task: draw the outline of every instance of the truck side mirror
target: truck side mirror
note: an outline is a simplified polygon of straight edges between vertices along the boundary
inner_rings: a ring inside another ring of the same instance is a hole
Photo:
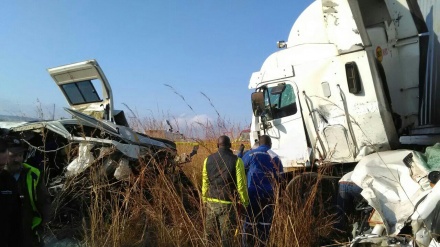
[[[255,116],[260,116],[263,112],[265,106],[264,103],[264,93],[262,92],[253,92],[251,96],[252,106],[253,112]]]

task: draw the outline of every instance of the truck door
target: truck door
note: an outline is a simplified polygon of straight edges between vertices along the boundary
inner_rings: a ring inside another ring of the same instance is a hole
[[[260,134],[265,134],[270,136],[272,140],[272,150],[278,154],[285,168],[308,165],[311,153],[308,139],[305,131],[303,119],[301,112],[300,102],[298,100],[298,91],[295,83],[290,81],[268,84],[259,88],[252,96],[252,103],[254,110],[254,115],[259,117],[259,126],[254,126],[260,130]]]
[[[57,67],[48,69],[49,73],[55,82],[59,87],[65,96],[69,104],[71,109],[75,110],[94,117],[98,119],[103,119],[113,121],[114,114],[113,103],[113,98],[111,88],[102,70],[95,59]]]

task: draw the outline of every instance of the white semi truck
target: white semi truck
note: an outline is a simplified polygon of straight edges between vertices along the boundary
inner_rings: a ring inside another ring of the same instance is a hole
[[[292,27],[287,42],[278,42],[279,50],[267,58],[259,71],[253,73],[248,88],[256,90],[252,95],[253,117],[251,127],[251,146],[262,133],[271,136],[274,150],[280,157],[286,170],[317,164],[321,162],[344,163],[357,162],[372,152],[397,149],[405,145],[427,146],[440,141],[440,48],[438,37],[440,30],[440,10],[438,1],[431,0],[431,8],[426,8],[430,1],[402,0],[316,0],[301,14]],[[419,2],[424,9],[422,13]]]
[[[278,42],[279,51],[272,54],[266,59],[260,70],[252,74],[248,88],[255,90],[251,97],[253,113],[250,132],[251,146],[263,133],[272,137],[272,148],[279,156],[287,173],[294,176],[287,186],[288,192],[295,192],[300,201],[306,197],[311,185],[317,181],[317,173],[303,172],[305,167],[313,172],[315,167],[327,167],[322,164],[348,164],[320,180],[322,195],[334,196],[340,176],[355,166],[352,177],[353,181],[362,188],[362,196],[378,214],[381,222],[367,232],[362,224],[358,229],[350,246],[356,246],[360,243],[374,243],[385,247],[397,241],[403,246],[427,246],[440,231],[440,225],[437,220],[440,213],[440,182],[433,186],[440,176],[438,169],[431,169],[416,150],[424,151],[425,147],[440,142],[440,0],[315,0],[299,17],[294,24],[287,41]],[[413,239],[399,236],[401,228],[411,225]],[[439,157],[440,151],[431,151]],[[438,168],[438,161],[433,164]]]

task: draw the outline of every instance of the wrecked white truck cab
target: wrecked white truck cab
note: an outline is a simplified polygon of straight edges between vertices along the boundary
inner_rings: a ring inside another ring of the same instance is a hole
[[[438,221],[437,215],[440,211],[436,206],[439,199],[438,184],[432,188],[426,185],[429,172],[437,172],[440,168],[427,167],[422,175],[423,179],[411,177],[414,167],[421,163],[414,161],[407,167],[403,160],[411,150],[402,151],[398,149],[421,150],[440,141],[440,65],[440,28],[440,2],[436,0],[316,0],[301,13],[291,28],[288,40],[278,42],[278,50],[266,58],[260,69],[252,74],[248,86],[252,91],[252,116],[250,136],[251,147],[260,135],[270,135],[273,149],[282,161],[286,175],[292,176],[286,188],[295,199],[308,196],[312,187],[310,181],[320,185],[319,195],[334,197],[338,191],[338,180],[355,166],[356,185],[364,189],[363,195],[370,208],[374,207],[382,218],[379,225],[386,226],[372,233],[370,227],[366,225],[367,231],[358,231],[351,246],[416,246],[414,241],[396,238],[399,233],[411,235],[421,247],[438,236],[438,227],[430,224]],[[411,225],[412,231],[401,233],[401,227]],[[324,176],[320,181],[317,174],[326,169]],[[326,209],[335,206],[331,201]]]
[[[316,0],[302,13],[292,26],[287,42],[281,41],[277,44],[280,50],[267,57],[260,70],[252,74],[248,87],[255,90],[252,97],[253,113],[251,131],[251,146],[261,133],[272,136],[272,149],[278,154],[287,170],[311,165],[315,161],[343,163],[356,162],[371,152],[397,149],[401,144],[410,145],[431,145],[440,140],[438,109],[440,103],[437,90],[431,90],[440,85],[438,78],[440,69],[434,53],[427,53],[439,47],[435,30],[429,32],[417,2],[413,0]],[[433,39],[432,45],[427,41]]]
[[[48,69],[49,73],[66,97],[71,109],[65,108],[74,118],[49,121],[24,122],[13,124],[0,122],[0,126],[8,127],[6,131],[13,135],[20,135],[29,146],[28,161],[32,165],[49,169],[59,168],[57,173],[61,174],[66,166],[68,175],[78,174],[89,166],[96,160],[106,157],[104,163],[108,172],[114,173],[118,169],[122,169],[127,172],[122,177],[126,178],[135,166],[130,164],[137,162],[139,158],[148,155],[160,159],[165,158],[171,162],[177,155],[175,143],[169,140],[156,138],[137,132],[129,127],[123,111],[115,110],[113,104],[113,97],[111,87],[97,61],[93,60],[86,61]],[[41,164],[44,162],[43,156],[53,156],[50,164]]]
[[[130,127],[122,111],[115,110],[113,106],[113,96],[110,85],[96,60],[90,60],[49,69],[49,73],[66,97],[70,107],[64,109],[72,115],[72,119],[30,121],[24,122],[0,122],[0,131],[4,134],[20,138],[26,147],[25,162],[37,168],[42,172],[53,201],[54,216],[49,225],[50,231],[46,232],[47,237],[55,241],[66,238],[72,240],[82,240],[85,236],[77,229],[83,229],[84,225],[90,223],[90,203],[95,193],[102,193],[102,207],[110,210],[99,209],[100,214],[106,212],[105,218],[111,218],[108,212],[112,212],[108,207],[113,207],[118,201],[122,201],[122,194],[114,191],[124,192],[130,190],[135,186],[141,198],[152,201],[151,187],[157,183],[159,177],[170,181],[186,210],[192,210],[196,204],[189,195],[195,194],[195,187],[179,165],[190,161],[192,155],[196,154],[198,146],[194,146],[193,152],[188,155],[177,156],[176,144],[170,140],[154,137],[138,132]],[[89,188],[99,188],[94,193]],[[147,181],[140,185],[139,181]]]
[[[361,195],[368,202],[369,207],[363,207],[364,218],[356,226],[356,234],[350,246],[355,246],[365,244],[371,244],[371,246],[390,246],[393,242],[399,246],[439,246],[437,241],[440,231],[439,217],[440,213],[440,170],[440,143],[427,148],[425,154],[412,150],[397,150],[380,152],[368,155],[357,164],[350,179],[362,189]]]

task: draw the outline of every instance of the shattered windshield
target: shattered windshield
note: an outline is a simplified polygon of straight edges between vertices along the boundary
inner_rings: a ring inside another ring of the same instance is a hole
[[[292,86],[286,83],[283,91],[279,93],[277,92],[273,94],[272,92],[276,87],[268,87],[265,91],[264,98],[265,96],[265,107],[268,119],[276,119],[288,116],[293,115],[297,112],[296,97]]]
[[[62,89],[67,98],[72,105],[77,105],[81,104],[97,102],[101,101],[101,99],[96,90],[91,80],[77,82],[65,84],[61,86]]]

